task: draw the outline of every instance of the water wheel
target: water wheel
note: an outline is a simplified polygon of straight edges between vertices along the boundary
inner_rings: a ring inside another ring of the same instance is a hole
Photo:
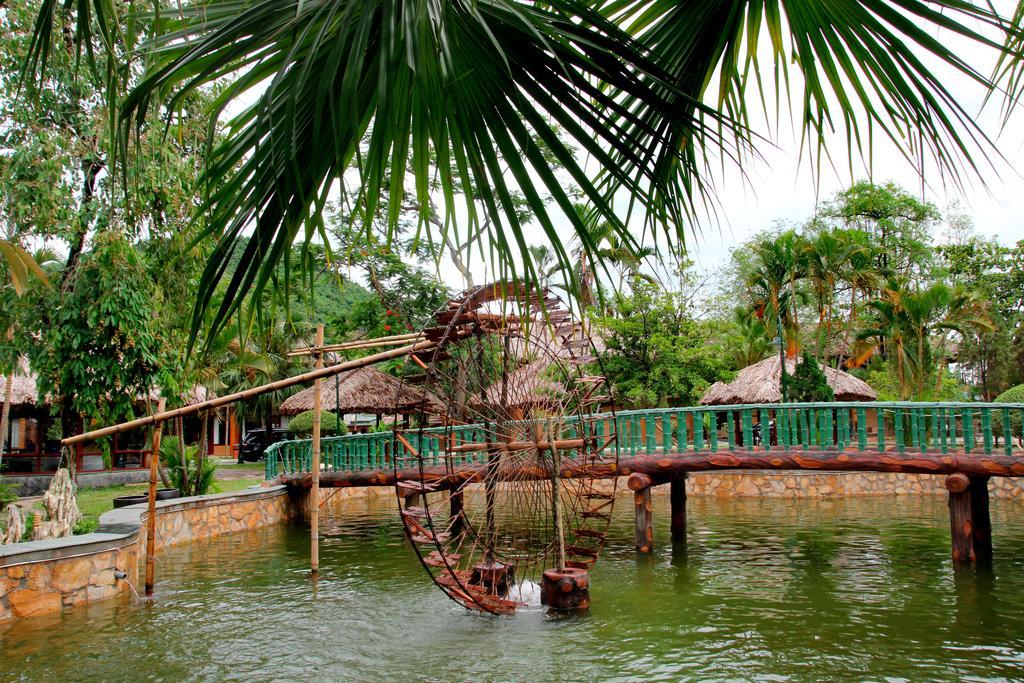
[[[586,607],[589,568],[594,565],[605,541],[615,495],[616,478],[607,476],[618,463],[614,418],[599,410],[608,399],[590,339],[557,298],[520,285],[494,284],[476,288],[449,303],[422,334],[437,347],[410,358],[411,382],[438,401],[425,400],[423,410],[396,429],[392,453],[401,515],[408,537],[433,581],[451,598],[469,609],[505,614],[540,599],[550,607]]]

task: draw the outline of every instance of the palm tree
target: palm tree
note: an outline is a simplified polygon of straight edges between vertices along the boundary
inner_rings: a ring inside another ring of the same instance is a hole
[[[837,281],[849,260],[852,247],[839,232],[823,231],[805,247],[806,276],[814,293],[818,316],[816,335],[817,339],[816,359],[819,363],[823,362],[825,345],[831,338]]]
[[[901,279],[890,279],[883,288],[881,298],[868,302],[875,318],[873,325],[860,331],[857,336],[859,341],[873,344],[875,349],[885,341],[893,367],[893,372],[900,388],[901,398],[906,399],[922,393],[925,381],[934,367],[932,344],[936,333],[954,331],[963,335],[979,331],[992,331],[995,327],[987,311],[987,304],[976,295],[938,282],[921,289],[910,289],[906,281]]]
[[[765,359],[770,351],[770,341],[771,335],[763,320],[759,319],[748,307],[739,306],[734,309],[733,319],[734,331],[726,340],[728,349],[737,368],[741,369]]]
[[[536,270],[538,280],[541,287],[547,287],[551,286],[551,281],[554,276],[562,270],[555,253],[553,249],[546,245],[530,245],[529,250],[533,266]]]
[[[858,301],[858,294],[863,299],[878,291],[884,279],[883,275],[876,266],[877,261],[875,252],[868,241],[867,234],[858,230],[842,231],[848,246],[846,261],[842,266],[840,276],[850,288],[850,298],[848,318],[844,335],[844,344],[847,350],[852,347],[852,335],[858,324],[858,317],[861,305]]]
[[[407,0],[225,0],[183,1],[173,11],[134,16],[131,30],[123,30],[124,8],[102,0],[46,0],[42,4],[27,62],[28,76],[40,78],[51,50],[66,49],[62,41],[73,40],[95,70],[106,68],[107,98],[120,132],[116,153],[129,154],[134,131],[151,115],[170,115],[190,92],[217,84],[216,115],[234,111],[207,157],[206,236],[219,242],[201,280],[194,328],[225,278],[224,296],[211,324],[223,326],[249,293],[263,290],[299,233],[312,240],[333,184],[355,165],[361,170],[361,207],[366,216],[381,216],[381,189],[401,197],[409,184],[426,212],[430,187],[436,187],[444,226],[466,213],[471,234],[480,223],[477,206],[491,219],[487,237],[504,273],[526,254],[525,226],[511,197],[513,187],[521,192],[554,247],[563,246],[551,214],[562,213],[591,256],[596,250],[572,204],[578,190],[628,249],[641,246],[616,208],[615,197],[643,207],[649,229],[676,243],[716,197],[711,169],[719,158],[744,165],[758,139],[747,127],[748,103],[766,100],[746,91],[764,84],[801,83],[801,105],[793,108],[814,155],[821,157],[834,126],[856,156],[870,136],[902,141],[908,160],[929,156],[956,180],[979,172],[979,161],[994,149],[961,98],[929,64],[963,73],[987,95],[1008,79],[1012,96],[1020,82],[1019,22],[979,0],[861,0],[839,3],[804,0],[703,3],[655,0],[423,2]],[[990,78],[953,48],[967,42],[979,64],[1002,60]],[[252,236],[230,275],[225,269],[234,248],[251,229]],[[392,159],[404,160],[412,150],[411,179],[390,171]],[[388,225],[397,231],[400,212],[386,211]],[[603,171],[596,178],[584,168],[583,156]],[[768,40],[772,65],[761,65]],[[565,248],[558,255],[570,266]]]
[[[788,230],[771,239],[762,239],[754,245],[754,268],[747,278],[748,293],[757,316],[770,328],[773,322],[777,324],[784,339],[787,357],[796,358],[799,336],[798,304],[800,297],[797,284],[807,276],[807,241],[793,230]]]

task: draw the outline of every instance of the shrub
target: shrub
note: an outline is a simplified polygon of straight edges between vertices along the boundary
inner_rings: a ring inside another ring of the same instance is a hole
[[[186,446],[183,453],[176,440],[170,439],[161,443],[160,452],[161,460],[167,469],[168,477],[172,485],[180,491],[184,496],[197,495],[205,495],[213,486],[217,462],[209,457],[203,459],[202,472],[197,486],[195,486],[195,474],[199,459],[199,450],[197,445]]]
[[[1013,387],[998,395],[995,399],[995,403],[1024,403],[1024,383]],[[1012,410],[1010,417],[1010,422],[1011,434],[1019,441],[1024,440],[1024,434],[1022,434],[1022,411],[1018,410]],[[1003,432],[1002,410],[993,410],[994,433],[1001,438]]]
[[[73,535],[81,535],[94,532],[98,528],[99,524],[97,519],[83,518],[76,523],[73,529]]]
[[[834,400],[834,392],[828,384],[825,374],[811,355],[805,351],[802,357],[802,362],[798,363],[794,372],[786,378],[788,383],[787,388],[788,400],[794,402],[826,402]]]
[[[10,486],[0,482],[0,511],[4,510],[7,506],[16,501],[18,497]]]
[[[336,415],[332,412],[321,411],[321,435],[342,435],[347,433],[347,428],[343,421],[339,423]],[[288,429],[298,435],[305,436],[312,434],[313,418],[313,411],[309,410],[297,415],[290,420],[288,425]]]

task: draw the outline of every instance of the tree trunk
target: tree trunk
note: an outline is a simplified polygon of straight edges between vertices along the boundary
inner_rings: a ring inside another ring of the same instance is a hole
[[[203,470],[205,464],[206,452],[206,448],[200,448],[197,450],[196,463],[196,468],[194,482],[191,488],[193,495],[201,495],[200,486]],[[184,458],[186,453],[184,443],[183,433],[180,438],[182,458]]]
[[[13,382],[14,376],[12,372],[6,376],[6,384],[3,408],[0,414],[0,473],[2,473],[2,463],[4,451],[8,446],[8,435],[10,410],[10,406],[13,396]]]
[[[62,438],[67,438],[78,434],[81,428],[81,417],[74,408],[71,398],[66,394],[60,399],[60,414],[62,433]],[[67,447],[64,449],[67,454],[64,465],[65,464],[73,481],[76,481],[77,469],[77,460],[74,447]]]
[[[202,411],[200,419],[200,434],[198,450],[199,456],[204,458],[208,450],[209,413],[210,413],[209,409]]]

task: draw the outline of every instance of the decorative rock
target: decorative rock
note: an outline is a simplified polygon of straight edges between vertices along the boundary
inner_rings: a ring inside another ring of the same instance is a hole
[[[26,588],[34,590],[43,590],[49,587],[52,575],[52,564],[45,563],[30,565],[25,584]]]
[[[18,505],[11,504],[7,506],[7,516],[6,531],[0,539],[0,544],[10,544],[20,542],[25,530],[24,520],[21,509]]]

